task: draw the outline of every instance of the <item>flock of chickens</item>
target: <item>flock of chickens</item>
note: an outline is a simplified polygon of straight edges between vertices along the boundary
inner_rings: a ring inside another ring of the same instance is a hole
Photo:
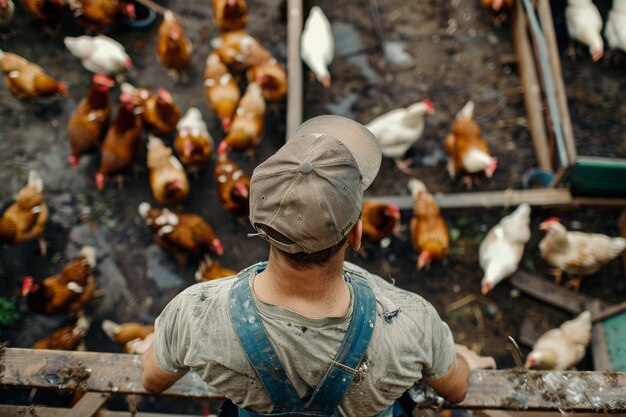
[[[208,105],[218,117],[225,135],[217,148],[197,107],[182,112],[167,89],[152,91],[123,82],[125,72],[133,66],[122,45],[105,35],[68,37],[63,40],[70,53],[82,61],[84,68],[94,73],[90,90],[71,115],[67,128],[71,149],[69,164],[76,167],[84,154],[100,152],[100,165],[93,181],[100,190],[113,178],[122,183],[123,175],[133,170],[143,145],[142,132],[148,132],[146,159],[153,198],[163,209],[144,201],[137,208],[160,248],[174,254],[182,265],[190,258],[201,260],[195,277],[199,281],[231,276],[237,272],[221,266],[218,257],[224,253],[223,244],[203,217],[179,210],[189,193],[188,173],[198,172],[216,158],[214,173],[219,199],[225,212],[239,218],[248,214],[249,177],[229,158],[229,152],[252,152],[262,138],[267,101],[281,101],[287,93],[286,73],[279,63],[245,28],[248,18],[245,0],[217,0],[213,2],[215,21],[223,33],[211,43],[214,49],[206,60],[203,88]],[[50,315],[63,314],[77,316],[76,324],[62,328],[34,344],[34,348],[78,349],[91,323],[82,310],[99,295],[94,278],[95,249],[88,246],[83,247],[78,258],[66,264],[61,272],[39,281],[27,276],[22,282],[22,292],[33,312]],[[545,220],[539,227],[547,232],[539,246],[542,257],[554,267],[558,282],[565,271],[572,279],[566,284],[578,290],[582,277],[593,273],[626,249],[626,239],[569,231],[555,218]],[[483,295],[516,271],[530,236],[530,207],[524,203],[490,230],[479,247],[479,263],[484,272],[481,287]],[[459,111],[443,144],[449,155],[447,169],[451,179],[458,178],[471,190],[481,176],[492,177],[498,161],[493,157],[477,123],[473,119],[474,103],[470,101]],[[382,115],[366,124],[379,141],[384,156],[395,160],[399,170],[411,175],[411,161],[401,159],[423,134],[426,116],[436,111],[432,102],[423,100],[403,109],[396,109]],[[409,226],[413,245],[418,255],[418,270],[446,257],[449,246],[448,228],[435,200],[421,181],[412,178],[408,184],[415,205]],[[11,245],[39,239],[42,254],[47,250],[43,238],[48,212],[43,195],[43,180],[36,171],[31,171],[26,185],[0,219],[0,241]],[[542,336],[527,360],[527,367],[566,369],[580,361],[590,337],[591,317],[587,312]],[[23,0],[24,7],[40,21],[52,21],[59,7],[68,7],[88,31],[101,30],[123,16],[134,17],[133,3],[111,0]],[[66,85],[48,76],[42,68],[13,53],[0,51],[0,65],[7,90],[22,101],[58,94],[68,94]],[[318,6],[312,7],[301,38],[301,58],[327,89],[331,83],[329,68],[334,52],[331,24]],[[158,30],[157,54],[161,63],[176,80],[185,80],[193,47],[177,17],[168,10]],[[378,244],[395,230],[401,216],[398,207],[368,199],[363,206],[363,237],[365,244]],[[153,326],[105,321],[101,328],[128,352],[142,352],[149,344]],[[113,121],[109,123],[112,107],[108,92],[118,81],[120,85],[119,107]],[[3,20],[13,5],[11,0],[0,0],[0,14]],[[241,73],[248,83],[242,95],[236,79]],[[159,137],[176,132],[172,147]],[[572,354],[561,356],[562,348]]]

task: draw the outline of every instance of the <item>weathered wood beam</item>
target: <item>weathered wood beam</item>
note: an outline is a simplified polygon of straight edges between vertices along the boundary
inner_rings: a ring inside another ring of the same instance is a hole
[[[301,124],[303,115],[303,106],[302,65],[300,55],[300,40],[302,28],[303,13],[302,0],[287,0],[287,6],[288,24],[287,33],[288,55],[288,84],[287,107],[286,138],[290,137],[297,127]]]
[[[66,415],[68,417],[91,417],[95,415],[110,397],[111,393],[99,393],[87,392],[82,396],[76,404]]]
[[[600,371],[608,369],[611,369],[611,364],[608,352],[608,347],[605,335],[604,326],[600,321],[592,326],[591,339],[592,352],[593,356],[594,369]],[[602,310],[601,304],[599,300],[592,300],[585,304],[586,309],[589,310],[592,316],[600,314]]]
[[[455,405],[446,404],[427,387],[416,391],[415,397],[420,407],[435,404],[445,408],[534,410],[612,411],[626,411],[626,374],[611,372],[547,372],[516,370],[482,370],[472,372],[468,394],[464,401]],[[7,386],[58,389],[80,389],[90,392],[151,395],[143,389],[141,382],[140,357],[136,355],[89,352],[72,352],[6,348],[0,360],[1,384]],[[198,375],[191,372],[161,395],[195,398],[222,399],[222,395],[209,391]]]
[[[67,417],[70,409],[57,407],[46,407],[37,405],[31,406],[5,405],[0,405],[0,417],[11,417],[22,416],[26,417],[30,416],[45,417]],[[198,415],[184,414],[186,415],[175,414],[149,413],[140,411],[135,414],[135,417],[201,417]],[[130,413],[127,411],[113,411],[101,409],[93,417],[129,417]]]

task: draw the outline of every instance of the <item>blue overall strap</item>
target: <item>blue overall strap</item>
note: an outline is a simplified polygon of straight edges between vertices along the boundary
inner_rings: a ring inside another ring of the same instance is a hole
[[[354,303],[352,319],[344,337],[342,344],[335,358],[331,363],[324,377],[313,393],[311,399],[305,407],[307,411],[316,411],[328,414],[333,414],[343,398],[357,372],[358,367],[368,347],[374,329],[376,318],[376,301],[375,296],[366,279],[356,276],[347,274],[347,281],[352,284],[354,291]]]
[[[255,306],[249,283],[249,278],[252,268],[249,268],[238,277],[230,291],[229,298],[229,306],[230,318],[240,343],[250,362],[260,379],[274,406],[273,413],[288,412],[296,412],[304,410],[303,404],[298,394],[290,382],[279,358],[269,339]]]

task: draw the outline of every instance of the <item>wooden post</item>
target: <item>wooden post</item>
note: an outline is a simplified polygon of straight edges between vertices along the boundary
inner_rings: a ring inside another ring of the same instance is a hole
[[[604,325],[600,322],[592,325],[592,339],[591,344],[593,355],[594,369],[598,371],[602,371],[611,369],[610,359],[608,355],[608,347],[606,341],[604,329]],[[586,304],[587,310],[589,310],[592,316],[600,314],[602,309],[599,300],[593,300]]]
[[[87,392],[82,396],[78,402],[70,411],[67,415],[67,417],[90,417],[94,416],[103,405],[107,401],[111,394],[105,393],[97,393]]]
[[[287,40],[288,46],[288,85],[287,108],[286,139],[290,137],[298,126],[301,124],[303,115],[302,80],[302,65],[300,55],[300,40],[302,28],[303,13],[302,6],[302,0],[287,0],[288,26]]]

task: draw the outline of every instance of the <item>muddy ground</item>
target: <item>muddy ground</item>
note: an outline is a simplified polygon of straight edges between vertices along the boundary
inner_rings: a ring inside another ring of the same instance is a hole
[[[334,82],[328,91],[305,74],[304,118],[327,113],[344,115],[365,123],[383,112],[429,97],[438,111],[428,119],[423,137],[408,154],[416,159],[415,172],[433,192],[458,192],[464,189],[447,178],[442,141],[457,111],[471,98],[476,104],[476,117],[500,165],[493,178],[478,185],[478,191],[520,188],[522,174],[535,165],[508,23],[498,28],[476,2],[426,0],[408,3],[398,0],[378,0],[385,39],[403,48],[411,59],[400,66],[385,61],[367,4],[353,0],[341,2],[319,1],[332,22],[337,52],[330,69]],[[40,279],[59,270],[84,244],[96,245],[98,261],[96,277],[104,295],[89,309],[94,321],[86,341],[88,350],[121,352],[120,348],[108,340],[99,327],[102,320],[151,322],[174,295],[194,281],[195,263],[182,267],[156,246],[136,210],[138,203],[152,200],[145,169],[126,181],[123,191],[110,184],[100,193],[94,187],[93,176],[99,164],[98,156],[83,159],[75,171],[68,166],[67,119],[88,89],[90,76],[63,46],[62,36],[83,34],[67,15],[55,36],[43,34],[18,5],[11,33],[4,36],[0,47],[33,60],[69,85],[70,97],[52,99],[35,106],[22,103],[0,88],[0,197],[6,201],[26,182],[28,169],[38,169],[44,177],[47,201],[52,213],[46,232],[49,251],[45,258],[38,255],[35,243],[0,248],[0,294],[18,300],[21,279],[28,274]],[[517,336],[523,317],[532,317],[544,330],[553,327],[571,316],[525,295],[516,295],[507,281],[501,284],[485,299],[446,314],[446,306],[466,295],[479,293],[481,273],[477,263],[478,244],[489,228],[510,209],[445,213],[453,237],[449,259],[422,272],[415,271],[415,256],[406,227],[386,248],[370,248],[367,260],[352,253],[348,259],[428,298],[449,323],[459,342],[473,345],[484,354],[495,356],[500,368],[514,365],[505,343],[507,335]],[[175,84],[155,59],[156,25],[143,30],[120,26],[108,34],[123,43],[136,64],[129,80],[140,87],[169,88],[182,109],[199,106],[217,143],[223,136],[217,120],[207,107],[202,92],[202,72],[205,58],[211,50],[209,40],[217,34],[207,2],[191,0],[169,3],[170,7],[186,19],[187,29],[196,50],[188,84]],[[623,83],[623,67],[593,65],[585,55],[564,70],[586,75],[600,86],[594,94],[585,94],[594,85],[573,75],[576,82],[567,84],[569,100],[599,111],[592,113],[572,104],[576,136],[585,137],[580,145],[609,152],[601,156],[623,156],[623,139],[616,136],[626,113],[617,93]],[[202,215],[215,229],[227,249],[221,263],[236,270],[266,257],[266,243],[244,237],[252,229],[225,214],[217,202],[212,164],[199,177],[190,177],[192,191],[183,209]],[[527,246],[521,269],[546,276],[547,266],[539,256],[537,246],[542,236],[536,226],[545,216],[560,215],[568,227],[615,235],[618,210],[588,209],[573,211],[533,210],[533,237]],[[282,64],[286,64],[286,26],[284,4],[276,0],[250,0],[250,29]],[[19,302],[20,319],[10,327],[0,328],[0,336],[14,347],[26,347],[65,323],[63,318],[38,317]],[[235,159],[249,173],[284,141],[286,104],[273,104],[268,114],[263,141],[253,160],[235,154]],[[584,282],[582,291],[614,303],[624,299],[626,283],[620,262],[615,261]],[[409,177],[396,170],[391,161],[386,160],[368,195],[408,194],[406,187]],[[141,403],[140,410],[200,412],[201,404],[150,398]],[[38,392],[34,402],[66,403],[67,398]],[[12,391],[0,391],[0,398],[26,398],[28,392],[20,390],[18,396]],[[608,103],[616,107],[614,119],[602,108]],[[589,358],[579,366],[583,369],[593,369]],[[109,405],[113,408],[126,407],[121,399]],[[410,212],[401,215],[404,226],[409,222]],[[614,131],[613,145],[604,141]]]

